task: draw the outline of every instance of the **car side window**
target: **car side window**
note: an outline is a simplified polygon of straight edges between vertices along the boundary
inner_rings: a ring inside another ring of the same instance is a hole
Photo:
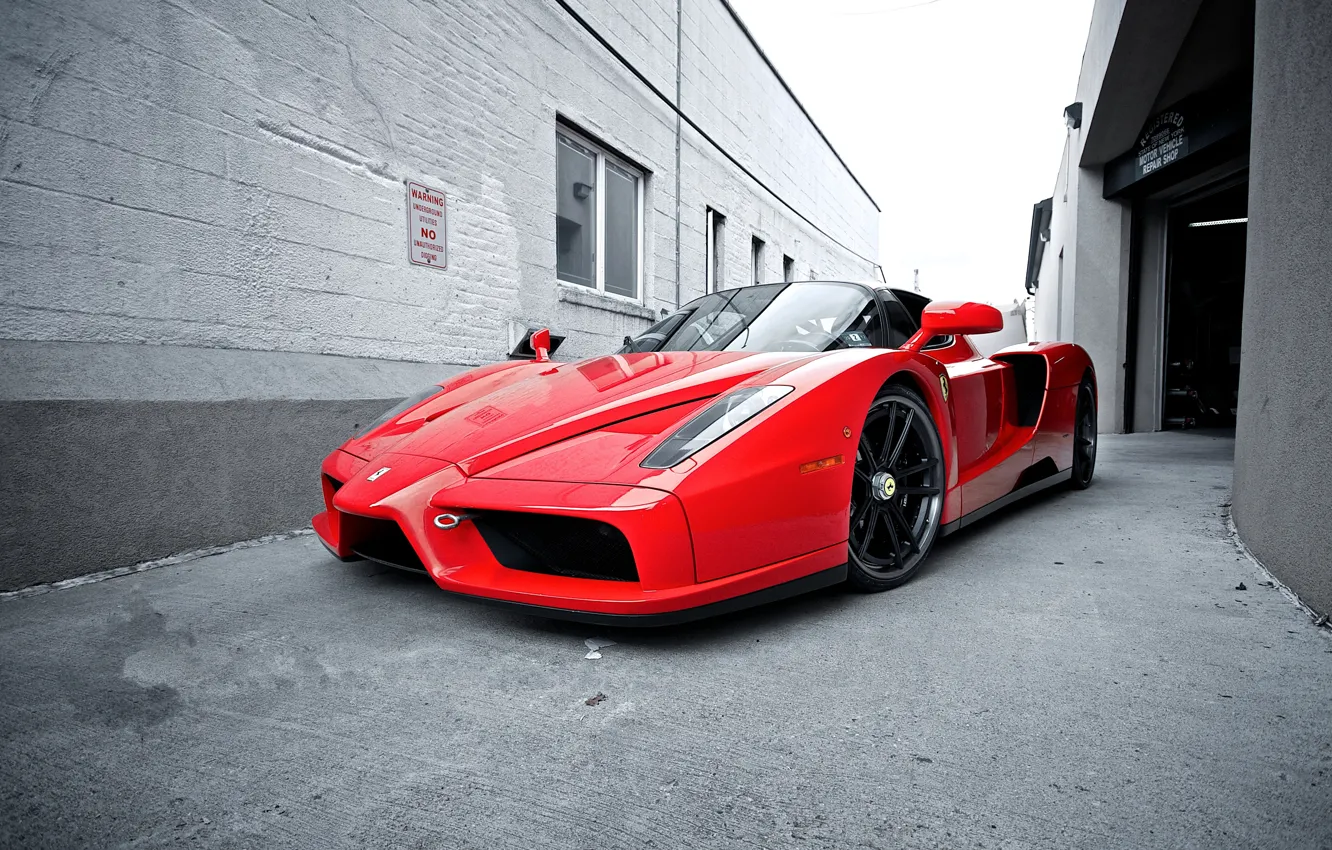
[[[712,309],[703,309],[696,311],[688,325],[672,341],[671,349],[687,351],[697,346],[710,346],[727,335],[730,330],[742,322],[744,317],[740,312],[730,309],[723,301],[712,305]]]
[[[888,334],[887,345],[891,348],[900,348],[916,331],[916,324],[904,306],[896,300],[891,298],[884,301],[888,314]]]
[[[843,337],[848,333],[860,333],[873,345],[881,345],[882,316],[875,300],[871,298],[858,316],[843,332]]]
[[[886,304],[895,304],[898,309],[889,308],[890,322],[895,328],[890,334],[890,346],[897,349],[918,330],[924,308],[930,303],[929,299],[917,293],[896,289],[880,290]],[[952,345],[954,337],[936,335],[926,342],[924,350],[944,348]],[[906,336],[898,340],[899,324],[901,332],[905,332]]]
[[[664,342],[692,313],[692,309],[685,309],[669,315],[633,339],[632,346],[626,346],[617,353],[640,352],[656,352]]]

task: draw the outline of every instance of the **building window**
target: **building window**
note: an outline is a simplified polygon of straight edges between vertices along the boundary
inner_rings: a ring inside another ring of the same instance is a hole
[[[642,256],[642,209],[644,174],[621,158],[562,126],[557,131],[557,167],[556,272],[559,280],[595,289],[610,294],[636,300],[640,299]]]
[[[753,285],[758,285],[763,282],[764,268],[763,262],[764,256],[764,242],[756,236],[752,238],[751,251],[751,277]]]
[[[705,271],[707,292],[716,292],[723,288],[725,280],[723,259],[724,249],[725,216],[708,206],[706,213]]]
[[[788,283],[794,281],[795,277],[795,263],[792,257],[783,255],[783,280]]]

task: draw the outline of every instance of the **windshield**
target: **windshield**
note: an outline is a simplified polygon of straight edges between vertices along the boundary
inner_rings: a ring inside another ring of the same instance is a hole
[[[850,283],[802,283],[761,285],[720,292],[699,298],[627,342],[622,351],[702,351],[819,352],[848,347],[870,347],[879,326],[879,310],[870,290]]]

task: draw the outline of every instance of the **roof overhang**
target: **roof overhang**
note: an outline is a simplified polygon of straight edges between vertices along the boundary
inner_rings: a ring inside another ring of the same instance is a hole
[[[1128,0],[1125,5],[1086,133],[1079,163],[1082,167],[1102,165],[1132,147],[1153,111],[1153,107],[1198,12],[1203,0]]]

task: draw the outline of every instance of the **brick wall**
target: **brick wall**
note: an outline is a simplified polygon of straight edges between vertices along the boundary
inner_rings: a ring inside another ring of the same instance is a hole
[[[560,301],[553,272],[554,130],[558,112],[649,169],[645,306],[675,305],[674,116],[552,2],[389,3],[366,6],[293,2],[82,3],[17,1],[0,7],[4,86],[0,96],[0,272],[5,280],[0,339],[169,344],[466,364],[495,360],[508,348],[508,321],[551,323],[571,333],[570,352],[593,354],[646,323],[641,315]],[[717,0],[684,2],[683,106],[704,128],[813,221],[864,256],[876,254],[874,209]],[[796,256],[798,270],[864,278],[873,270],[804,225],[686,128],[681,198],[685,294],[701,290],[703,208],[710,203],[728,213],[728,284],[748,280],[750,233],[767,236],[769,276],[780,277],[781,254]],[[672,0],[578,3],[581,12],[663,91],[674,93],[675,4]],[[404,179],[435,185],[449,193],[449,270],[408,267],[404,229]]]
[[[872,278],[873,267],[803,223],[686,126],[680,137],[679,201],[676,196],[677,117],[552,0],[320,3],[299,0],[11,0],[0,4],[0,277],[0,466],[27,472],[0,480],[0,499],[11,508],[0,521],[0,590],[296,527],[318,509],[318,461],[360,422],[427,381],[506,356],[515,328],[540,322],[568,335],[561,358],[604,354],[677,303],[704,291],[704,210],[710,204],[727,213],[726,286],[748,282],[750,241],[755,233],[767,242],[766,278],[780,280],[782,254],[795,256],[799,275]],[[681,0],[683,103],[694,119],[813,222],[866,258],[877,255],[875,210],[718,0]],[[642,304],[628,304],[555,281],[556,118],[564,118],[646,170]],[[675,94],[677,0],[571,0],[580,13],[663,92]],[[406,180],[419,181],[448,193],[448,270],[408,265]],[[682,233],[677,277],[676,208]]]

